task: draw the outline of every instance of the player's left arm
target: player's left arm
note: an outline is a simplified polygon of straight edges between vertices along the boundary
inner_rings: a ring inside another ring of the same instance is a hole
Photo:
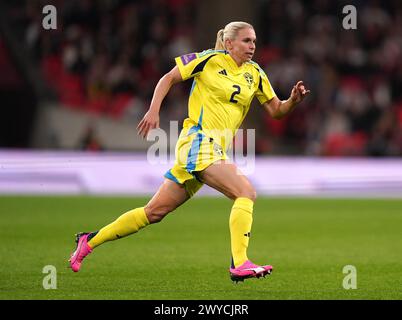
[[[280,100],[276,95],[270,100],[262,104],[263,108],[269,113],[272,118],[276,119],[280,119],[287,115],[294,109],[296,105],[303,101],[303,100],[311,91],[306,89],[302,81],[298,81],[296,85],[292,89],[290,96],[287,100]]]

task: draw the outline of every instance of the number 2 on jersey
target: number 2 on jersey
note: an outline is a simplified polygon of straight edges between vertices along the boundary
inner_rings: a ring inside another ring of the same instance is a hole
[[[240,93],[240,89],[241,89],[239,85],[233,85],[233,89],[234,88],[237,90],[233,92],[230,99],[230,102],[235,103],[236,103],[238,102],[239,101],[234,99],[235,95],[239,94]]]

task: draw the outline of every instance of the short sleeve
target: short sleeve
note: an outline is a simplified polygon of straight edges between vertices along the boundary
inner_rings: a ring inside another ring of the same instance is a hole
[[[178,67],[183,80],[186,80],[193,77],[198,75],[203,69],[208,60],[216,54],[211,53],[209,54],[205,52],[200,53],[191,53],[180,56],[175,58],[175,62]]]
[[[260,104],[264,104],[265,102],[269,101],[277,95],[272,87],[270,82],[267,76],[263,70],[259,67],[259,81],[256,96],[260,103]]]

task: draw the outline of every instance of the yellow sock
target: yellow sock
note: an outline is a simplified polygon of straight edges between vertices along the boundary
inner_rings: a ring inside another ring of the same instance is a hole
[[[135,233],[149,224],[148,218],[145,213],[144,207],[140,207],[127,212],[122,215],[112,223],[102,228],[87,244],[93,249],[98,246],[105,242],[118,239],[134,233]]]
[[[231,211],[229,223],[231,239],[232,262],[236,268],[248,260],[247,255],[247,249],[249,242],[250,235],[252,223],[253,201],[247,198],[237,198],[235,201]]]

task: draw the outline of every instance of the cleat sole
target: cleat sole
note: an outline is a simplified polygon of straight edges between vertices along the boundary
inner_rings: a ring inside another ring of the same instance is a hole
[[[253,278],[257,278],[258,279],[263,277],[264,279],[267,275],[271,275],[272,271],[272,268],[271,270],[267,270],[263,272],[257,274],[253,274],[246,276],[241,277],[239,276],[234,275],[230,273],[230,276],[231,280],[237,284],[239,281],[244,282],[245,279]]]

